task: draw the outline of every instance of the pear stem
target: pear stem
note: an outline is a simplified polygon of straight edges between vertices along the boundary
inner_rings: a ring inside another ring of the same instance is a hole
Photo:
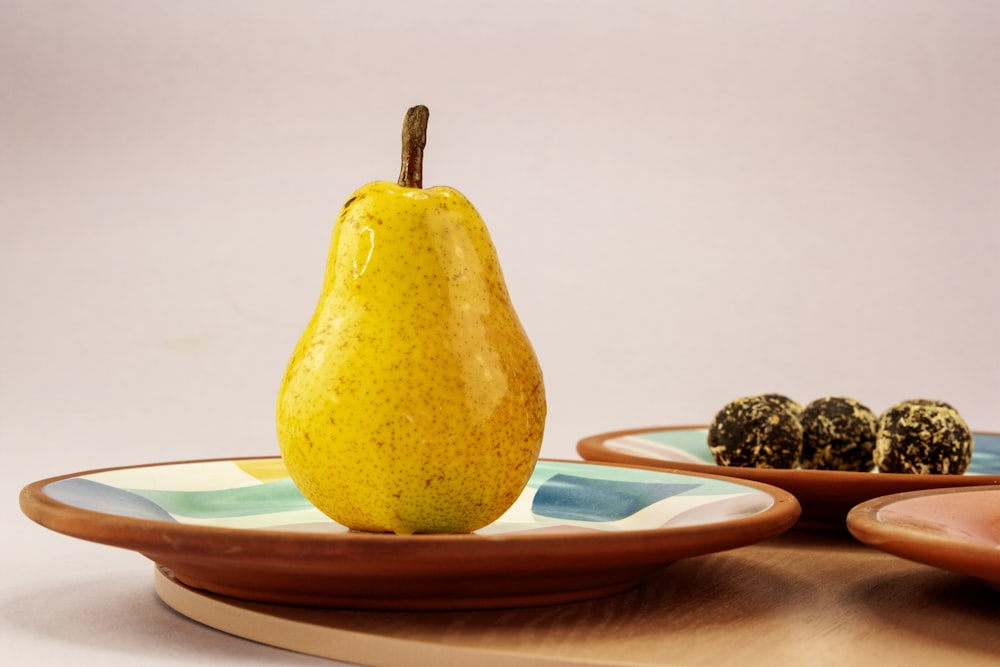
[[[402,144],[401,169],[398,180],[400,186],[415,188],[422,188],[423,153],[426,142],[426,134],[429,116],[429,109],[425,106],[419,105],[409,108],[404,118],[402,133]]]

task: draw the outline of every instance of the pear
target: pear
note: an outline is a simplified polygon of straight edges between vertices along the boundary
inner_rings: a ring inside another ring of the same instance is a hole
[[[513,504],[529,480],[540,452],[546,414],[543,377],[535,352],[512,305],[493,242],[479,213],[461,193],[449,187],[422,188],[422,164],[429,111],[420,105],[407,111],[403,133],[403,163],[398,183],[379,181],[362,186],[344,204],[333,230],[326,271],[318,304],[291,357],[278,394],[276,423],[281,454],[290,475],[305,497],[334,521],[357,531],[398,533],[468,533],[493,522]]]

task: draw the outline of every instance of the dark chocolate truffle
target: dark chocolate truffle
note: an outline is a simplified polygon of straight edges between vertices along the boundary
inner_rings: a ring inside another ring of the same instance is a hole
[[[874,459],[879,472],[926,474],[963,474],[970,463],[973,451],[973,436],[965,421],[955,409],[945,402],[922,399],[914,399],[895,404],[879,417]]]
[[[835,470],[869,472],[873,467],[873,454],[877,430],[877,417],[869,408],[852,398],[835,396],[818,399],[806,405],[799,416],[803,432],[803,443],[801,467],[808,469]]]
[[[790,409],[773,400],[757,395],[734,400],[724,406],[715,416],[710,425],[708,435],[708,445],[717,464],[727,466],[771,468],[792,468],[797,464],[802,448],[802,429],[796,416]]]
[[[800,416],[803,408],[799,403],[784,395],[776,393],[768,393],[761,396],[765,400],[772,402],[777,405],[785,408],[792,412],[796,417]]]
[[[914,398],[901,401],[895,405],[910,405],[933,406],[947,408],[954,411],[956,409],[950,404],[944,401],[933,399]]]

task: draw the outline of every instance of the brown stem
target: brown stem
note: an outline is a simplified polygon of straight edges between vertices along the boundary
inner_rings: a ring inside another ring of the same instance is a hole
[[[423,153],[426,142],[426,134],[429,115],[427,106],[419,105],[410,108],[406,113],[403,124],[402,137],[402,163],[398,181],[399,186],[418,188],[422,188],[422,173]]]

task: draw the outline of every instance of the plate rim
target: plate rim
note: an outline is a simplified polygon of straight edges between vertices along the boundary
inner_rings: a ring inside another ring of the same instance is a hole
[[[797,497],[801,504],[801,514],[796,529],[846,532],[845,517],[856,504],[878,496],[930,488],[967,488],[981,486],[1000,487],[1000,475],[929,475],[805,469],[753,468],[651,458],[640,454],[617,452],[604,444],[612,438],[656,432],[684,430],[708,430],[709,424],[689,424],[652,426],[614,430],[583,437],[577,442],[577,452],[585,461],[608,462],[699,473],[756,481],[785,489]],[[972,431],[977,435],[1000,436],[996,431]]]
[[[784,533],[794,525],[802,509],[793,494],[772,485],[687,471],[671,471],[634,465],[539,458],[584,466],[602,465],[716,480],[749,488],[770,497],[770,505],[755,514],[712,522],[617,531],[542,532],[447,535],[409,535],[281,530],[194,525],[105,513],[70,505],[44,494],[44,487],[56,481],[98,472],[161,465],[242,460],[231,457],[113,467],[67,474],[33,482],[22,489],[21,502],[26,515],[43,526],[73,537],[138,551],[188,586],[244,600],[315,607],[394,610],[491,609],[575,602],[619,593],[638,585],[643,578],[675,561],[749,545]],[[245,457],[276,460],[281,456]],[[102,534],[94,534],[95,521]]]
[[[68,504],[45,493],[45,488],[55,482],[111,471],[179,465],[255,460],[279,460],[281,455],[264,455],[181,460],[106,467],[63,474],[34,481],[22,487],[19,498],[22,513],[42,526],[69,536],[142,552],[165,546],[164,532],[195,542],[213,536],[240,538],[258,538],[269,543],[293,543],[296,551],[319,559],[328,558],[332,545],[339,542],[357,544],[359,548],[396,551],[405,541],[409,548],[424,546],[439,549],[442,544],[461,543],[463,547],[486,551],[503,542],[545,543],[553,546],[570,540],[614,541],[622,537],[669,532],[674,535],[701,533],[707,528],[733,530],[752,525],[780,523],[794,513],[796,518],[801,510],[797,498],[788,491],[767,483],[693,471],[673,470],[625,463],[547,458],[541,456],[540,461],[586,466],[603,466],[644,470],[653,472],[713,479],[750,488],[770,496],[773,502],[770,507],[754,515],[704,524],[564,534],[556,533],[443,534],[395,535],[390,533],[291,531],[277,529],[198,525],[111,514]],[[81,519],[96,530],[86,531],[70,530],[69,525]],[[139,539],[125,540],[122,534],[138,532]],[[275,554],[265,547],[258,555],[267,556]],[[174,540],[169,542],[175,549],[178,543]]]
[[[1000,487],[989,485],[915,490],[885,495],[860,503],[849,512],[846,520],[849,531],[860,541],[872,547],[899,557],[953,572],[979,578],[994,586],[1000,586],[1000,535],[993,547],[976,541],[960,539],[960,534],[934,533],[923,531],[897,523],[887,522],[879,516],[881,511],[895,504],[918,498],[943,496],[955,494],[1000,493]],[[941,556],[939,550],[941,546],[949,548],[947,555]],[[1000,521],[1000,508],[993,515]],[[989,564],[993,567],[983,567]]]
[[[577,451],[585,460],[594,462],[631,463],[635,465],[692,471],[759,481],[773,485],[772,476],[795,477],[804,480],[820,475],[819,479],[828,479],[832,474],[842,481],[858,481],[876,478],[886,483],[907,485],[911,481],[918,484],[930,480],[946,480],[946,486],[982,486],[1000,483],[1000,473],[992,475],[919,475],[913,474],[791,468],[755,468],[649,458],[636,454],[621,453],[610,449],[603,443],[615,438],[654,432],[689,430],[708,430],[709,424],[687,424],[683,425],[645,427],[615,430],[583,437],[577,442]],[[975,430],[974,435],[1000,436],[1000,432]],[[970,480],[961,482],[956,480]]]

